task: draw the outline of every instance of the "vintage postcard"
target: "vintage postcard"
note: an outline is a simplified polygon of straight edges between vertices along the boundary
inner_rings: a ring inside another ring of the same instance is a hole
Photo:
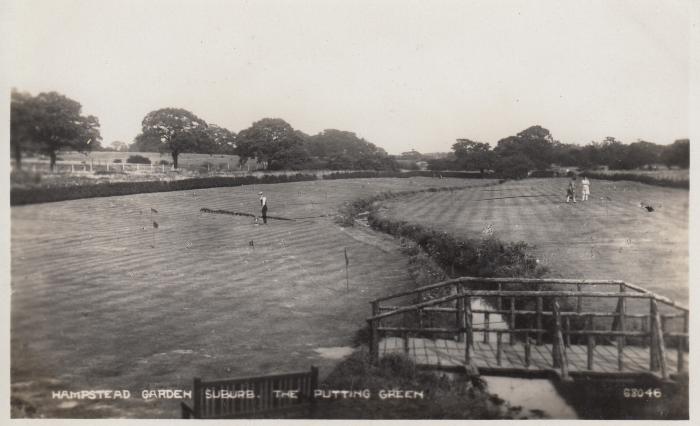
[[[691,1],[421,1],[15,0],[0,7],[6,87],[3,109],[8,115],[4,149],[7,287],[7,401],[9,419],[70,419],[480,420],[689,420],[691,313],[690,280],[691,44],[697,7]]]

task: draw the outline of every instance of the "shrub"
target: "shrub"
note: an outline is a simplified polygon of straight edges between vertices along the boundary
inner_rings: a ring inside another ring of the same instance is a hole
[[[98,197],[128,195],[142,193],[163,192],[221,187],[228,187],[264,183],[279,183],[316,180],[316,175],[294,174],[296,175],[266,176],[259,178],[254,176],[234,177],[217,177],[197,178],[167,181],[116,182],[65,187],[15,188],[10,191],[10,205],[19,205]]]
[[[405,172],[393,171],[368,171],[346,172],[335,172],[323,176],[323,179],[341,179],[364,178],[393,178],[424,177],[435,177],[470,178],[482,178],[481,174],[478,172],[441,171],[419,171],[409,171]]]
[[[151,160],[149,158],[139,155],[132,155],[127,158],[126,163],[135,164],[151,164]]]
[[[32,172],[19,169],[21,170],[12,170],[10,176],[10,180],[11,184],[23,185],[24,184],[39,184],[42,178],[40,173]]]
[[[122,160],[120,159],[115,159],[114,158],[113,163],[122,163]]]
[[[618,181],[626,180],[627,181],[634,181],[646,184],[674,188],[689,189],[689,180],[685,179],[672,179],[643,174],[623,173],[606,173],[586,172],[586,176],[590,178],[603,180]]]
[[[156,163],[158,165],[163,165],[167,166],[171,165],[171,162],[170,162],[166,160],[161,160]]]
[[[375,211],[370,213],[368,221],[372,227],[397,237],[403,237],[414,241],[432,258],[442,267],[450,270],[453,275],[483,277],[541,277],[547,272],[546,268],[539,265],[536,259],[528,253],[530,246],[524,242],[505,243],[493,237],[478,239],[459,239],[447,233],[426,228],[421,225],[404,222],[381,217]]]

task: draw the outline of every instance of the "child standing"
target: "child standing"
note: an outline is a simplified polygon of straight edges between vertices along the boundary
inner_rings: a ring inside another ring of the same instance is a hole
[[[573,176],[567,188],[567,195],[566,202],[569,203],[573,199],[573,203],[577,203],[575,194],[576,186],[576,178],[577,177]]]
[[[590,193],[590,182],[586,176],[584,174],[582,181],[581,180],[582,190],[582,198],[581,196],[582,201],[584,201],[588,200]]]

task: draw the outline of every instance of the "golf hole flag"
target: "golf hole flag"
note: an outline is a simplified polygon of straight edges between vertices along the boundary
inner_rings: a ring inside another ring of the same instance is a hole
[[[349,259],[348,257],[347,248],[345,248],[344,251],[346,267],[346,269],[349,265]]]

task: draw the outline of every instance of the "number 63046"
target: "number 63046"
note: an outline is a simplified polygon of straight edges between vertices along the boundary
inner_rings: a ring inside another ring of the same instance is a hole
[[[662,393],[660,388],[624,388],[623,393],[624,398],[662,398]]]

